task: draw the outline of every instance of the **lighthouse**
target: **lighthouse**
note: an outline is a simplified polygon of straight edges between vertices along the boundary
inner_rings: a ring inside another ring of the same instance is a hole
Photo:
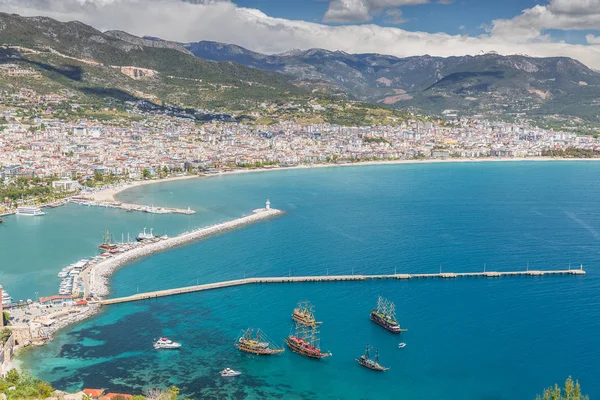
[[[270,201],[271,200],[267,199],[265,204],[265,208],[266,210],[270,210]]]

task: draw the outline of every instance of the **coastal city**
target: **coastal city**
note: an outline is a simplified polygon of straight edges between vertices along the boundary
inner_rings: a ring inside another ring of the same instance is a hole
[[[600,147],[600,139],[594,136],[542,129],[528,125],[471,118],[458,118],[449,113],[445,119],[426,119],[414,116],[398,122],[393,126],[360,126],[352,127],[327,124],[303,124],[296,122],[282,122],[266,125],[214,121],[199,123],[193,119],[170,116],[166,114],[132,113],[130,117],[104,122],[92,118],[71,120],[44,117],[44,111],[25,118],[21,108],[4,107],[0,115],[0,180],[5,186],[19,179],[35,179],[39,186],[51,184],[54,191],[73,192],[85,187],[96,187],[115,182],[162,178],[176,174],[211,174],[235,169],[272,168],[382,161],[483,159],[488,158],[537,158],[545,156],[562,156],[593,157]],[[24,200],[36,200],[35,191],[32,196],[13,193],[11,200],[4,196],[5,209],[13,209]],[[53,96],[39,97],[27,92],[29,101],[33,95],[44,109],[54,105],[45,101]]]
[[[506,2],[437,0],[0,0],[0,400],[400,399],[600,400],[600,346],[596,345],[600,323],[600,212],[597,205],[600,194],[600,0],[523,0]]]

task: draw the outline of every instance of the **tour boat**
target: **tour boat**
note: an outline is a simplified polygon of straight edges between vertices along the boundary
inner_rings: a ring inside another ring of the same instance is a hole
[[[181,343],[174,342],[166,338],[160,338],[154,345],[155,350],[156,349],[177,349],[181,347]]]
[[[370,315],[370,319],[382,327],[393,333],[398,334],[407,330],[401,329],[399,324],[396,319],[395,308],[395,304],[380,296],[379,295],[377,308],[372,310]]]
[[[379,362],[379,354],[377,349],[376,354],[375,360],[370,358],[369,351],[372,347],[367,345],[364,355],[359,358],[355,358],[358,363],[362,366],[369,369],[382,372],[388,370],[389,368],[382,366]]]
[[[146,232],[146,228],[144,226],[143,232],[140,232],[136,238],[136,240],[140,242],[144,240],[152,239],[156,238],[155,237],[153,233],[153,229],[151,228],[149,233]]]
[[[24,206],[23,206],[17,208],[16,215],[35,216],[42,216],[46,214],[38,207]]]
[[[224,370],[220,371],[220,375],[223,377],[230,377],[237,376],[241,375],[241,372],[237,371],[235,371],[229,368],[225,368]]]

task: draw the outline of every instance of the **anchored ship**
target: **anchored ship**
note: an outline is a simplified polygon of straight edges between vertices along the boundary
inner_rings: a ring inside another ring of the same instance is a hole
[[[285,339],[288,346],[291,350],[299,354],[310,358],[319,359],[331,356],[331,352],[323,352],[320,348],[320,339],[318,335],[319,333],[316,326],[307,326],[296,322],[296,329],[295,333],[290,335]]]
[[[362,366],[375,371],[385,371],[389,369],[389,368],[382,366],[379,362],[379,353],[377,348],[376,353],[375,359],[370,359],[369,350],[373,348],[367,344],[365,354],[359,358],[355,358],[358,363]]]
[[[258,329],[255,337],[253,339],[252,335],[253,329],[242,330],[240,336],[234,345],[241,351],[257,355],[269,355],[284,353],[284,348],[274,345],[272,341],[267,338],[265,334]]]
[[[382,297],[380,295],[378,299],[377,309],[373,309],[370,315],[370,319],[374,322],[391,332],[398,334],[407,330],[405,329],[401,329],[399,324],[396,319],[395,308],[395,304]]]
[[[292,315],[292,319],[298,323],[302,325],[311,326],[315,326],[322,323],[317,321],[316,320],[314,314],[314,307],[310,302],[306,301],[299,301],[297,308],[295,308]]]

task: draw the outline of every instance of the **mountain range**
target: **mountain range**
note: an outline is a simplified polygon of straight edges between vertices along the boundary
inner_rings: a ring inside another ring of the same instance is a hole
[[[102,32],[79,22],[60,22],[44,17],[29,18],[0,13],[0,44],[25,47],[36,52],[19,53],[21,58],[42,71],[51,81],[80,91],[106,89],[101,94],[121,91],[164,103],[192,107],[227,107],[243,110],[265,101],[306,100],[317,97],[325,99],[351,99],[397,109],[437,114],[449,109],[461,114],[493,116],[519,115],[570,119],[576,117],[595,122],[600,121],[600,73],[575,60],[565,57],[537,58],[520,55],[504,56],[492,53],[475,56],[447,57],[418,56],[402,58],[377,54],[351,54],[321,49],[297,50],[275,55],[261,54],[236,45],[207,41],[180,43],[152,37],[138,37],[122,31]],[[4,62],[15,59],[5,54]],[[80,72],[72,75],[71,67]]]

